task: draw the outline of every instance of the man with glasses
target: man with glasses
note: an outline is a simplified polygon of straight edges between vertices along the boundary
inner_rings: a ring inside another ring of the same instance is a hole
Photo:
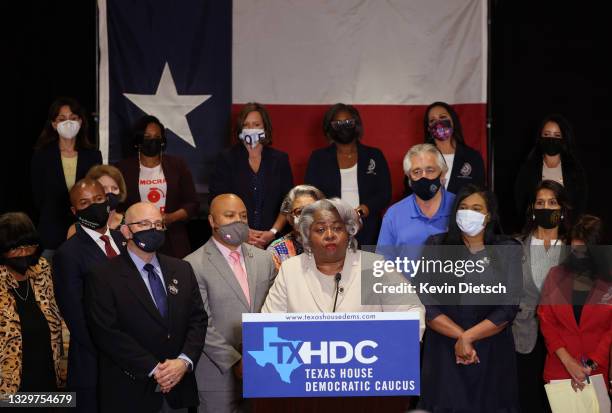
[[[419,144],[412,147],[405,156],[403,162],[403,168],[413,193],[390,207],[384,217],[377,245],[377,249],[386,256],[388,255],[385,251],[389,246],[418,246],[423,244],[430,235],[446,232],[455,196],[444,189],[444,177],[448,168],[442,155],[433,144]]]
[[[92,337],[100,352],[99,396],[101,410],[114,412],[157,411],[163,412],[184,411],[198,404],[197,386],[193,372],[203,350],[206,333],[207,319],[198,285],[191,267],[187,262],[157,253],[164,242],[166,229],[159,209],[148,203],[136,203],[127,210],[121,232],[127,240],[127,253],[96,268],[87,282],[86,299]]]
[[[91,340],[86,321],[83,302],[84,286],[87,275],[94,267],[122,253],[125,248],[125,241],[119,231],[110,230],[107,224],[110,208],[103,186],[97,180],[84,178],[75,183],[70,192],[71,209],[76,218],[75,235],[63,243],[56,252],[52,263],[55,293],[58,305],[70,333],[70,341],[68,355],[68,370],[67,389],[77,393],[77,412],[95,413],[98,408],[96,389],[97,375],[97,351]]]

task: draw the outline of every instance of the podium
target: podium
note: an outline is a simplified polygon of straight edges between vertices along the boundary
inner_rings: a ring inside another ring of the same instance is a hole
[[[405,396],[418,395],[420,391],[419,340],[419,312],[373,312],[369,313],[302,313],[280,314],[243,314],[243,394],[245,398],[356,397],[363,396]]]

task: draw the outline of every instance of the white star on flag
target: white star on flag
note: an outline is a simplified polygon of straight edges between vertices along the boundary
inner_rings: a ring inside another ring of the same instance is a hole
[[[123,93],[124,96],[146,113],[157,117],[164,126],[190,145],[196,147],[186,116],[197,107],[209,99],[213,95],[178,95],[176,88],[168,63],[166,61],[163,71],[156,93],[153,95],[135,94]]]

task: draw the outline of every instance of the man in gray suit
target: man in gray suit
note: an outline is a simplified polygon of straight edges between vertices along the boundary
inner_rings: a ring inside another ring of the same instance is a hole
[[[241,314],[259,312],[276,275],[275,267],[270,253],[247,244],[249,232],[246,207],[240,198],[233,194],[222,194],[214,198],[210,207],[209,222],[213,230],[211,238],[200,248],[185,258],[192,266],[198,281],[205,309],[208,315],[208,326],[204,350],[196,369],[196,376],[200,400],[199,413],[241,412],[248,410],[248,404],[242,397],[242,357],[241,353],[242,341]]]

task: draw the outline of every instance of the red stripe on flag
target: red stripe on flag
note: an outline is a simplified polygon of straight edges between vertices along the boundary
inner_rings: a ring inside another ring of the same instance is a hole
[[[359,110],[364,126],[364,135],[361,141],[367,145],[379,148],[383,153],[390,167],[393,190],[393,203],[402,198],[403,191],[403,169],[402,164],[404,156],[410,147],[423,141],[423,117],[427,105],[354,105]],[[284,105],[264,103],[270,115],[273,128],[273,147],[288,153],[293,173],[295,185],[302,183],[310,154],[315,149],[329,145],[322,131],[322,119],[330,105]],[[481,153],[486,164],[486,104],[459,104],[453,105],[460,118],[466,143]],[[234,121],[243,104],[233,104],[232,109],[232,117]]]

